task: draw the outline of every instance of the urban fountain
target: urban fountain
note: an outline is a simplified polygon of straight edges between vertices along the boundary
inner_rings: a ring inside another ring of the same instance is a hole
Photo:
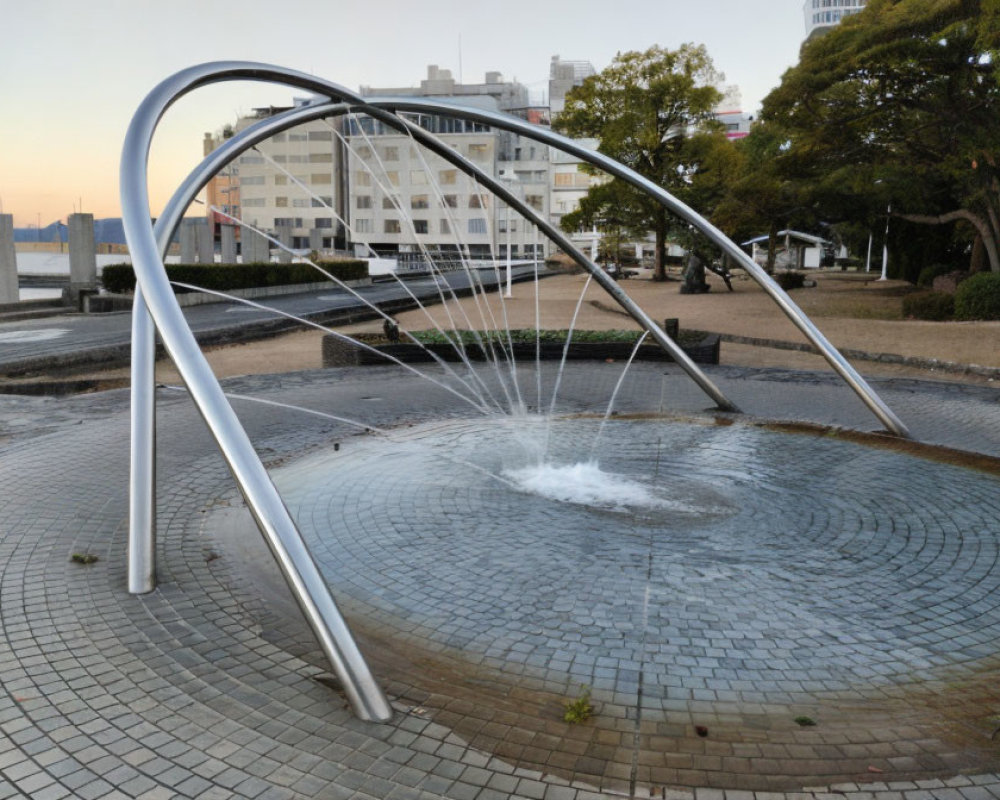
[[[357,716],[386,722],[393,713],[333,599],[331,589],[342,593],[354,612],[364,613],[358,597],[394,597],[419,573],[426,592],[412,601],[428,615],[413,624],[448,645],[459,644],[492,659],[502,649],[522,666],[545,660],[556,670],[615,695],[669,698],[673,685],[666,662],[690,657],[659,636],[710,641],[717,625],[729,642],[786,630],[812,637],[823,609],[812,609],[803,622],[800,606],[780,588],[789,578],[764,562],[808,555],[810,566],[858,544],[843,531],[869,531],[864,503],[852,503],[857,528],[836,529],[831,512],[806,511],[819,506],[846,514],[839,492],[770,504],[786,464],[812,464],[826,444],[740,426],[616,419],[491,418],[484,422],[455,421],[367,442],[348,453],[307,458],[270,476],[255,452],[184,320],[163,268],[163,254],[184,211],[201,188],[225,164],[266,138],[306,121],[345,114],[366,113],[445,159],[520,213],[567,253],[668,353],[720,411],[739,410],[708,376],[600,269],[505,185],[405,118],[403,112],[446,114],[503,129],[571,153],[640,188],[703,233],[759,283],[891,433],[906,437],[907,428],[770,278],[723,234],[670,195],[623,166],[549,131],[505,115],[423,98],[365,98],[316,77],[264,64],[225,62],[190,67],[163,82],[142,103],[127,133],[122,160],[121,187],[126,232],[138,281],[133,316],[132,419],[129,587],[134,594],[154,589],[154,332],[158,332],[236,480],[239,490]],[[230,139],[192,171],[152,226],[145,172],[152,136],[163,113],[177,98],[203,85],[234,80],[276,81],[326,98],[261,121]],[[379,514],[328,530],[378,473]],[[764,599],[773,619],[743,619],[738,602],[750,598]],[[781,675],[821,667],[783,647]],[[487,405],[487,379],[450,374],[469,390],[482,385],[471,405]],[[853,590],[828,600],[836,619],[856,609]],[[721,684],[694,674],[685,692],[696,686],[723,696]],[[518,440],[546,441],[545,453],[527,457]],[[600,438],[600,467],[578,447],[582,438],[589,445]],[[664,601],[664,586],[677,590],[686,614]],[[835,635],[870,642],[864,631],[852,629]],[[406,547],[406,564],[391,561],[398,547]],[[516,598],[507,610],[499,597]],[[875,595],[887,587],[865,585]]]

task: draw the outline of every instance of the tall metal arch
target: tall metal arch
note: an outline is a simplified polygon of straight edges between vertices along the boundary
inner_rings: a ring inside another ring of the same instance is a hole
[[[360,110],[410,135],[475,178],[533,222],[588,271],[674,357],[703,390],[723,408],[737,410],[713,383],[610,278],[578,251],[566,237],[493,178],[422,129],[396,116],[392,111],[421,110],[481,121],[565,150],[631,182],[700,229],[749,271],[885,424],[895,433],[908,436],[905,427],[766,273],[708,222],[654,184],[602,155],[585,150],[568,139],[507,116],[446,103],[408,98],[367,100],[338,85],[283,68],[245,62],[221,62],[191,67],[162,82],[140,105],[127,132],[122,158],[121,187],[124,225],[138,280],[133,311],[132,415],[130,499],[129,590],[135,592],[151,591],[155,584],[154,442],[155,408],[153,369],[155,357],[154,324],[216,441],[292,591],[359,717],[379,721],[391,719],[391,708],[371,674],[294,523],[212,373],[174,299],[161,259],[187,205],[218,169],[241,152],[273,134],[313,118]],[[155,226],[149,226],[149,205],[145,171],[153,133],[160,118],[175,100],[200,86],[228,80],[255,80],[284,83],[345,102],[314,104],[256,123],[209,156],[179,187]]]

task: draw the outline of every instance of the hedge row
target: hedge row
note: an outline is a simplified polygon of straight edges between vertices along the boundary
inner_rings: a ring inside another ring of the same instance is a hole
[[[167,277],[170,281],[194,285],[202,288],[220,291],[321,282],[329,279],[311,265],[304,263],[252,263],[242,264],[166,264]],[[113,293],[126,293],[134,291],[136,283],[135,273],[131,264],[114,264],[103,267],[100,280],[106,290]],[[365,260],[345,259],[318,262],[319,266],[342,281],[363,279],[368,277],[368,264]],[[176,287],[175,292],[180,293],[192,290]]]
[[[904,318],[934,321],[943,321],[950,320],[954,316],[955,300],[954,296],[945,292],[933,291],[922,291],[904,296],[902,303],[902,313]]]

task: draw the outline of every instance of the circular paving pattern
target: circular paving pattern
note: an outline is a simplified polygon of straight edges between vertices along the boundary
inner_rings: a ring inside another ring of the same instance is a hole
[[[994,476],[831,438],[784,434],[761,428],[644,420],[608,422],[595,449],[598,420],[572,419],[551,424],[446,423],[415,428],[391,440],[373,437],[281,468],[275,477],[341,603],[434,647],[456,648],[507,673],[589,685],[611,702],[668,708],[677,702],[794,702],[831,692],[863,694],[877,687],[946,677],[948,668],[992,655],[1000,629],[997,556],[1000,539],[1000,481]],[[537,444],[547,439],[552,462],[568,464],[598,453],[601,470],[645,487],[653,499],[643,505],[593,506],[538,497],[511,484],[506,471],[537,458]]]

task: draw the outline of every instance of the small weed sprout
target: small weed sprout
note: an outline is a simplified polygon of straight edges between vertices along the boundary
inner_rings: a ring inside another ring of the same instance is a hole
[[[74,563],[87,565],[95,563],[99,560],[98,556],[92,554],[78,553],[73,553],[70,560]]]
[[[799,716],[794,718],[794,722],[800,726],[805,727],[815,726],[816,722],[810,717],[806,716]]]
[[[586,685],[581,685],[581,694],[575,700],[565,703],[564,721],[571,724],[577,724],[588,720],[592,715],[594,711],[593,707],[590,701],[591,694],[590,687]]]

